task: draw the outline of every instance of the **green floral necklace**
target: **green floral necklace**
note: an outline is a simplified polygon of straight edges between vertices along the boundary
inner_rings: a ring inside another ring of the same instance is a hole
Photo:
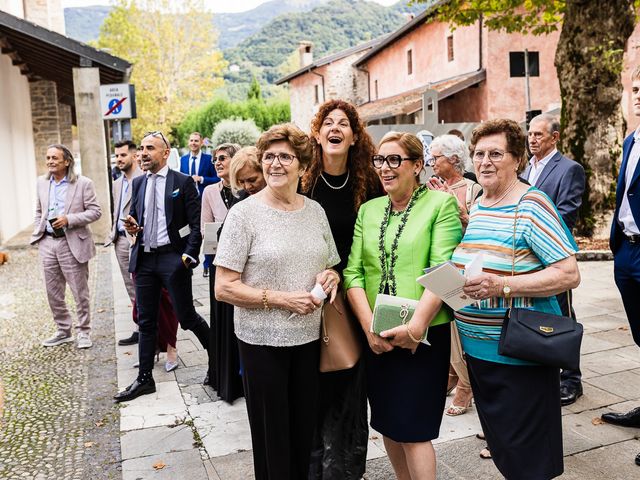
[[[392,210],[392,204],[389,198],[383,219],[380,226],[379,241],[379,257],[381,269],[381,280],[378,293],[384,293],[385,287],[389,286],[389,294],[395,296],[396,294],[396,279],[394,271],[397,259],[397,249],[400,237],[404,229],[410,213],[418,197],[427,189],[425,185],[422,185],[414,191],[408,204],[404,211],[397,213],[401,216],[399,225],[391,246],[391,256],[388,269],[385,248],[385,238],[389,220],[390,217],[395,214]]]

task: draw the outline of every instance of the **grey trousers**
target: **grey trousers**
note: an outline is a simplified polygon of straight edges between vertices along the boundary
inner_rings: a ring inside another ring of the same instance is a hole
[[[135,288],[132,281],[131,275],[128,270],[129,269],[130,249],[130,244],[126,237],[120,236],[116,236],[114,243],[116,256],[124,283],[132,305],[135,300]]]
[[[72,318],[65,300],[66,285],[68,284],[75,300],[77,319],[77,330],[86,333],[90,333],[90,294],[88,284],[89,271],[88,262],[84,263],[77,262],[68,245],[66,237],[56,238],[46,235],[38,242],[39,254],[43,268],[45,284],[47,293],[48,302],[59,331],[71,335],[72,323]]]

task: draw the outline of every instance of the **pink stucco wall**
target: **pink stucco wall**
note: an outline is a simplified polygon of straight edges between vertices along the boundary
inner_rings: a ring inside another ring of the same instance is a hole
[[[629,133],[640,125],[640,119],[632,114],[631,85],[631,75],[635,67],[640,65],[640,24],[636,24],[634,31],[628,41],[624,59],[624,68],[622,74],[622,81],[624,89],[622,99],[622,105],[623,113],[627,122],[627,133]]]
[[[376,100],[374,84],[378,81],[378,99],[390,97],[400,93],[451,77],[478,70],[478,50],[475,46],[478,42],[478,26],[461,27],[452,32],[446,23],[434,22],[429,24],[423,24],[390,45],[367,62],[366,67],[370,73],[372,100]],[[454,61],[448,62],[447,39],[448,35],[453,35],[454,53]],[[412,50],[413,64],[412,74],[407,73],[407,50]]]
[[[554,63],[555,52],[559,34],[555,32],[548,35],[539,36],[516,34],[508,34],[496,31],[489,31],[485,29],[486,49],[485,65],[487,73],[486,90],[488,101],[487,118],[508,118],[518,121],[524,120],[526,108],[525,81],[524,77],[510,78],[509,73],[509,52],[529,50],[539,52],[540,77],[530,77],[530,87],[531,109],[546,111],[560,107],[560,91]]]

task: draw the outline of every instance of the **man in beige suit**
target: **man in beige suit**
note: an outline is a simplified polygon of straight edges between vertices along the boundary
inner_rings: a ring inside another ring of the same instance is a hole
[[[135,303],[135,289],[129,271],[130,239],[124,227],[123,221],[129,213],[131,196],[131,183],[134,178],[143,174],[136,160],[137,145],[128,139],[115,144],[116,165],[123,174],[113,183],[113,199],[114,203],[113,220],[113,226],[109,236],[105,242],[105,247],[113,244],[123,280],[131,302]],[[131,336],[118,341],[118,345],[133,345],[138,343],[138,333],[137,327]]]
[[[46,156],[47,175],[38,178],[37,188],[38,196],[36,205],[35,226],[30,243],[38,244],[40,257],[43,268],[48,300],[57,328],[56,334],[42,342],[43,346],[50,347],[73,341],[71,333],[72,321],[65,299],[66,284],[68,283],[75,300],[78,320],[77,348],[90,348],[92,344],[90,337],[90,297],[88,285],[88,262],[95,254],[95,245],[88,225],[101,217],[101,208],[97,201],[93,182],[86,177],[76,175],[74,171],[74,157],[65,145],[55,144],[48,148]]]

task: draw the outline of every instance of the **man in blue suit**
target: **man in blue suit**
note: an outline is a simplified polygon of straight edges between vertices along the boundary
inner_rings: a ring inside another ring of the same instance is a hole
[[[562,155],[556,148],[560,133],[560,123],[555,116],[548,114],[541,114],[531,120],[528,135],[529,149],[533,155],[527,167],[521,176],[530,183],[547,194],[555,204],[559,213],[570,231],[575,226],[585,187],[585,175],[584,168],[578,163]],[[569,405],[575,402],[582,394],[581,374],[579,370],[562,370],[560,393],[562,405]],[[570,304],[571,291],[557,295],[557,299],[563,315],[575,318],[575,314]]]
[[[190,134],[188,147],[191,152],[181,157],[180,166],[180,172],[191,177],[197,185],[200,196],[206,186],[219,182],[220,180],[216,173],[212,160],[212,156],[201,151],[203,143],[202,135],[198,132],[194,132]]]
[[[616,204],[610,236],[610,247],[614,255],[614,273],[616,284],[620,292],[635,343],[640,347],[640,184],[640,126],[626,138],[623,144],[623,157],[618,178],[616,194]],[[621,426],[640,427],[640,406],[626,413],[606,413],[601,416],[604,421]],[[634,115],[640,117],[640,67],[636,67],[632,75],[632,107]],[[640,466],[640,453],[635,457],[635,463]]]

